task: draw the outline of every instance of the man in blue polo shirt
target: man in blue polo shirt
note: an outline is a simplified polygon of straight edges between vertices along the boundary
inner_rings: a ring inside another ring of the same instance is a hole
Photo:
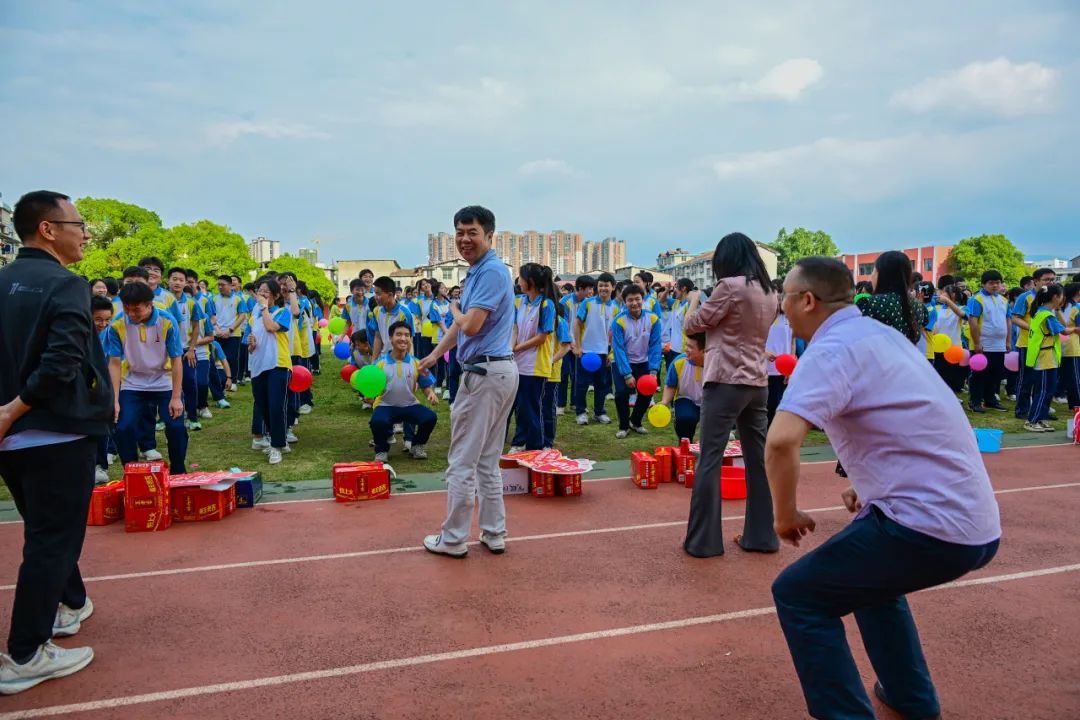
[[[440,534],[424,537],[424,546],[430,552],[463,558],[469,551],[466,544],[471,526],[475,497],[479,496],[480,541],[493,553],[499,554],[505,551],[506,523],[501,474],[498,463],[505,440],[507,420],[518,387],[518,372],[512,357],[511,341],[514,313],[513,283],[508,269],[492,250],[495,219],[490,210],[475,205],[459,210],[454,218],[457,250],[471,266],[464,279],[460,304],[451,302],[452,326],[441,342],[420,364],[425,370],[434,367],[441,356],[455,346],[463,373],[451,417],[451,435],[446,476],[448,495],[448,513]]]

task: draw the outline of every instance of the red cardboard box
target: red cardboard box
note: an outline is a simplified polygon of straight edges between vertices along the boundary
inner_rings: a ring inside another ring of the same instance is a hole
[[[630,461],[632,482],[637,486],[644,489],[657,489],[657,460],[650,454],[643,451],[636,451],[631,453]]]
[[[686,484],[687,482],[687,474],[692,473],[696,471],[696,458],[690,449],[688,440],[684,439],[679,447],[675,448],[673,452],[673,466],[674,478],[676,482]],[[686,487],[692,487],[692,478]]]
[[[93,526],[102,526],[110,524],[124,517],[124,484],[122,480],[117,480],[94,488],[88,513],[87,524]]]
[[[556,496],[580,496],[582,493],[582,478],[581,474],[571,474],[567,475],[553,475],[554,490]]]
[[[180,522],[219,521],[233,512],[236,507],[236,493],[235,480],[200,486],[184,486],[171,489],[172,517],[174,521]]]
[[[745,468],[741,467],[727,466],[722,466],[720,474],[720,491],[721,499],[726,500],[740,500],[747,498],[746,473]]]
[[[124,509],[125,531],[132,532],[158,531],[168,529],[171,523],[170,480],[167,462],[159,461],[154,462],[137,462],[125,464],[124,477]]]
[[[536,497],[554,497],[556,493],[555,490],[555,479],[557,476],[545,473],[540,473],[530,470],[529,475],[529,493]]]
[[[654,455],[657,461],[657,483],[670,483],[674,481],[674,457],[675,447],[656,447]]]
[[[339,502],[348,502],[373,499],[388,499],[390,495],[390,475],[383,462],[336,463],[332,469],[332,476],[335,500]]]

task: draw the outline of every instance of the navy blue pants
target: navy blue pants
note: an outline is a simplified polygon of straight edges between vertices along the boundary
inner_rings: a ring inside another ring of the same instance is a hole
[[[569,352],[562,358],[561,375],[557,390],[557,407],[566,407],[569,400],[574,398],[574,389],[576,385],[575,379],[577,364],[577,357],[571,352]]]
[[[244,356],[246,360],[246,343],[241,344],[240,337],[230,337],[218,340],[232,373],[233,382],[238,382],[241,377],[239,369],[240,367],[240,360],[241,346],[243,346]]]
[[[1025,378],[1031,378],[1032,396],[1027,417],[1029,423],[1050,419],[1049,411],[1051,402],[1057,387],[1058,368],[1053,368],[1041,370],[1025,366],[1024,371]]]
[[[236,382],[246,378],[249,372],[248,361],[249,357],[248,350],[248,345],[246,339],[238,338],[238,351],[237,349],[238,360],[236,364],[232,364],[231,357],[229,360],[230,366],[233,370],[233,381]]]
[[[181,357],[178,361],[182,363],[183,370],[182,393],[186,416],[190,421],[194,422],[198,420],[198,397],[197,366],[193,367],[187,363],[186,355]]]
[[[673,421],[674,429],[677,439],[687,438],[693,443],[697,427],[700,421],[700,406],[687,398],[676,398],[673,404]]]
[[[120,414],[115,433],[117,447],[121,460],[125,463],[137,461],[137,439],[140,435],[140,427],[144,425],[147,410],[153,408],[165,425],[165,434],[168,445],[170,470],[172,474],[186,474],[185,462],[188,436],[183,417],[171,418],[168,409],[172,391],[145,391],[121,390],[119,394]]]
[[[291,371],[287,368],[276,367],[265,371],[252,378],[251,384],[253,398],[252,435],[264,435],[268,429],[272,447],[280,449],[286,447],[288,387]]]
[[[393,433],[393,426],[399,422],[408,427],[415,428],[415,433],[411,439],[414,445],[426,445],[437,422],[437,414],[426,406],[417,403],[409,406],[397,407],[380,404],[374,409],[369,424],[375,444],[376,453],[389,452],[390,446],[389,441]]]
[[[574,396],[575,413],[579,415],[586,413],[586,400],[587,390],[591,385],[594,389],[593,405],[595,417],[605,414],[605,403],[607,394],[612,393],[612,382],[611,369],[607,355],[601,356],[602,364],[596,371],[591,372],[584,369],[579,358],[575,358],[577,371],[575,379]]]
[[[612,366],[612,379],[614,387],[615,402],[620,430],[628,430],[631,426],[640,427],[651,401],[651,396],[643,396],[639,392],[632,412],[629,406],[629,399],[632,391],[626,384],[617,367]],[[649,367],[648,362],[630,364],[631,374],[637,379],[649,374]]]
[[[1066,396],[1068,400],[1068,407],[1074,410],[1080,407],[1080,357],[1063,357],[1059,375],[1064,379]]]
[[[544,437],[543,420],[541,409],[546,377],[520,374],[514,406],[514,412],[516,419],[516,431],[510,445],[523,447],[528,450],[538,450],[544,448]]]
[[[1026,365],[1026,348],[1018,348],[1019,354],[1019,367],[1017,384],[1016,401],[1014,412],[1016,418],[1026,418],[1029,413],[1032,400],[1035,379],[1034,370]]]
[[[802,686],[808,709],[812,717],[833,720],[873,720],[875,715],[849,647],[842,618],[853,612],[869,659],[891,705],[904,717],[921,718],[939,714],[940,706],[905,594],[952,581],[989,563],[998,550],[998,540],[979,546],[966,546],[942,541],[901,526],[875,508],[781,572],[772,587],[777,613]]]
[[[460,380],[462,370],[457,360],[457,347],[449,350],[449,354],[447,386],[450,394],[449,402],[452,404],[455,400]]]
[[[557,418],[556,411],[558,406],[558,396],[561,382],[554,382],[550,380],[544,383],[543,393],[541,401],[541,410],[543,425],[543,448],[549,448],[554,447],[557,427]]]

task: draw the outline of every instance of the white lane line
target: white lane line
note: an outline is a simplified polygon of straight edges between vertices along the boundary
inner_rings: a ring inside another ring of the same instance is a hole
[[[409,546],[307,556],[281,558],[202,566],[145,571],[83,578],[84,583],[134,579],[290,564],[370,557],[421,551],[422,546]],[[685,525],[685,518],[672,521],[567,531],[512,537],[505,538],[507,542],[524,542],[667,528]],[[994,494],[1003,494],[1065,488],[1080,487],[1080,482],[997,490]],[[843,505],[806,509],[806,513],[821,513],[845,510]],[[721,518],[726,522],[742,520],[744,515],[734,515]],[[0,591],[15,590],[15,584],[0,585]],[[479,546],[478,541],[468,542],[468,546]]]
[[[112,698],[85,702],[0,713],[0,720],[21,720],[111,709],[164,701],[176,701],[195,697],[337,678],[373,672],[557,646],[708,625],[776,614],[775,607],[769,606],[717,614],[516,642],[386,660],[318,670]],[[1021,572],[958,581],[927,589],[932,591],[990,584],[1065,573],[1080,570],[1080,563]]]

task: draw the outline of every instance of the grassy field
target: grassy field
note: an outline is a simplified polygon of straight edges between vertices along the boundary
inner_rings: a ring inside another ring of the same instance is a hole
[[[340,378],[341,361],[326,353],[323,359],[323,374],[314,378],[315,411],[302,417],[296,430],[299,440],[281,464],[270,467],[262,453],[250,449],[251,392],[249,387],[241,386],[237,392],[227,394],[233,407],[223,410],[212,408],[214,418],[202,421],[203,430],[189,433],[188,471],[228,469],[232,467],[260,470],[266,480],[292,482],[329,478],[332,463],[338,462],[373,459],[373,449],[368,446],[371,435],[368,425],[370,411],[363,410],[355,394]],[[558,418],[557,446],[566,456],[602,460],[626,459],[633,450],[653,450],[657,445],[674,443],[674,433],[670,426],[663,429],[650,428],[650,435],[633,435],[620,441],[613,436],[618,426],[592,423],[583,427],[576,426],[573,415],[569,413]],[[428,446],[429,460],[414,460],[403,451],[400,439],[391,449],[390,461],[399,475],[438,472],[445,469],[450,425],[449,410],[444,400],[435,408],[440,420]],[[1007,432],[1023,432],[1023,421],[1015,419],[1011,413],[989,412],[981,415],[969,414],[969,419],[975,427],[999,428]],[[807,439],[806,446],[824,445],[828,442],[823,433],[813,432]],[[167,456],[163,433],[158,433],[158,448]],[[122,471],[117,463],[110,470],[110,477],[119,478]],[[7,488],[0,486],[0,499],[8,499]],[[609,413],[614,417],[614,403],[608,401]],[[1064,409],[1058,405],[1058,412],[1064,417]]]

